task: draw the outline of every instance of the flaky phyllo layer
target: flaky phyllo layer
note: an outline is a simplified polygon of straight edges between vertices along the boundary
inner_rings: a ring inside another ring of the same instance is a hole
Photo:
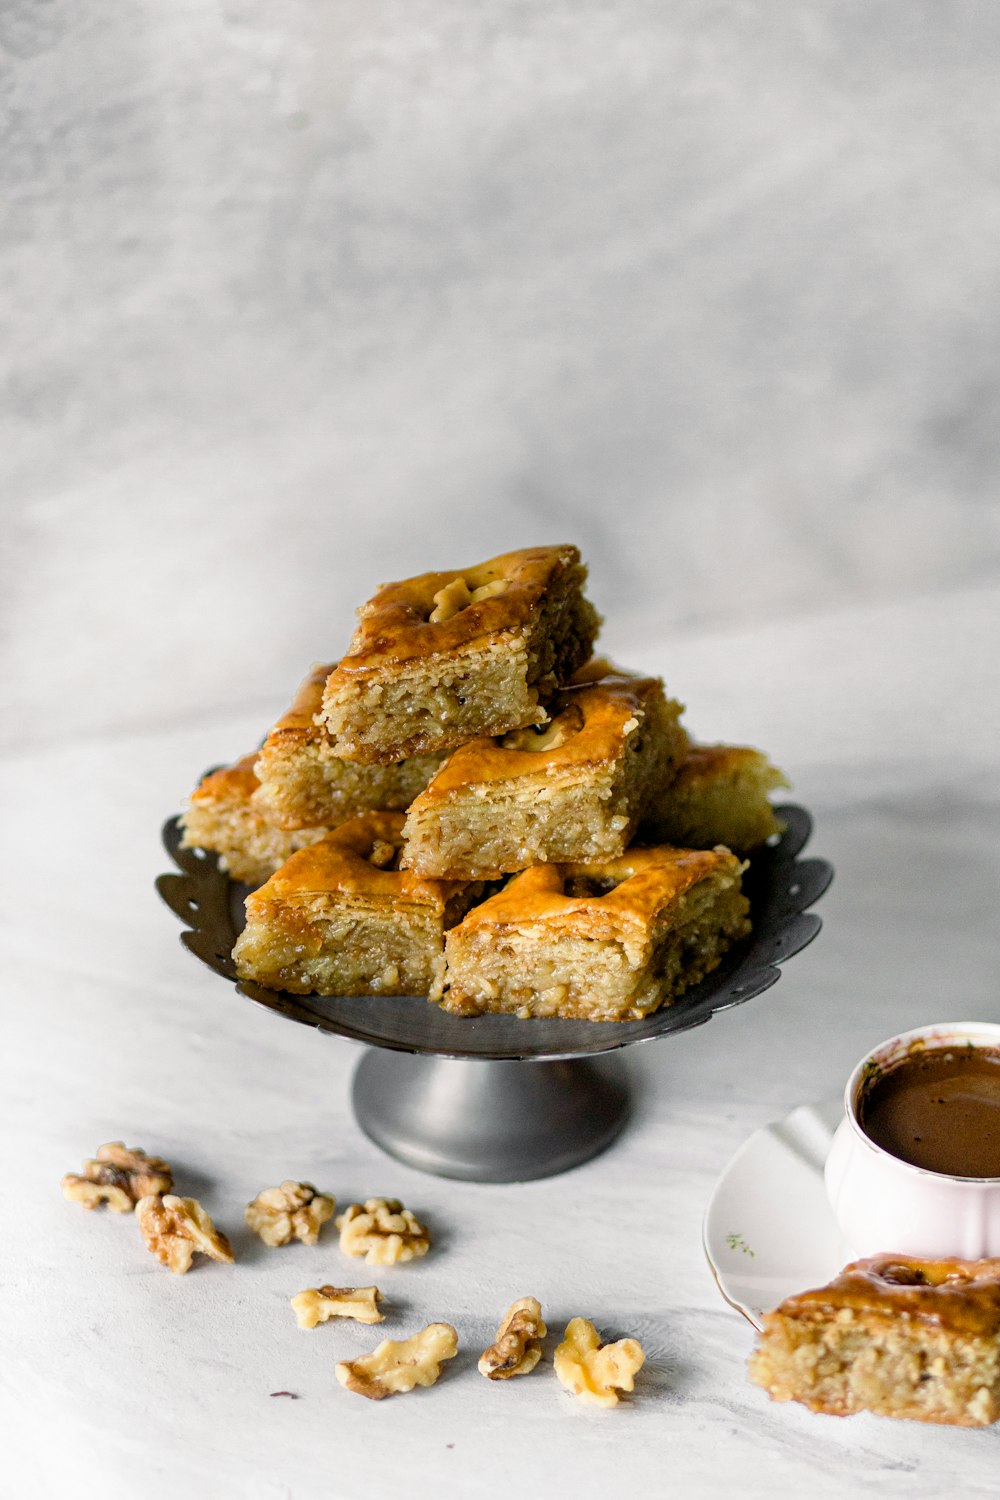
[[[462,574],[429,574],[385,587],[363,608],[350,652],[327,682],[320,718],[331,732],[338,754],[365,762],[390,762],[457,746],[477,736],[492,736],[546,720],[545,703],[589,656],[600,620],[581,592],[586,573],[575,547],[558,547],[511,553]],[[462,593],[470,602],[445,609],[456,583],[478,585]]]
[[[637,1019],[672,1001],[713,969],[731,944],[749,932],[748,904],[740,889],[740,864],[727,850],[694,855],[688,851],[644,850],[639,886],[630,891],[633,877],[625,877],[603,894],[567,895],[552,888],[554,866],[540,880],[532,870],[519,877],[526,906],[518,913],[514,881],[496,898],[476,907],[446,938],[449,986],[443,1005],[458,1014],[509,1013],[524,1017],[551,1016],[596,1020]],[[560,867],[563,886],[586,880],[586,867]],[[678,880],[673,856],[699,861],[697,872]],[[591,866],[596,878],[613,879],[606,866]]]

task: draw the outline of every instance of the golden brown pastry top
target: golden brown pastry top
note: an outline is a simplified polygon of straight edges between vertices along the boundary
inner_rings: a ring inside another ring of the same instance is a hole
[[[216,801],[249,800],[260,784],[254,770],[258,754],[253,752],[227,767],[223,767],[207,774],[192,794],[192,801]]]
[[[765,1327],[770,1317],[807,1315],[832,1316],[844,1309],[875,1316],[920,1319],[956,1333],[987,1336],[1000,1335],[1000,1260],[925,1260],[885,1253],[851,1263],[826,1286],[794,1295],[765,1317]]]
[[[651,700],[664,694],[660,680],[614,675],[583,686],[563,689],[549,705],[550,722],[537,730],[532,727],[511,732],[499,739],[479,738],[469,742],[452,753],[419,799],[422,807],[469,784],[493,783],[526,776],[571,774],[610,761],[622,753],[629,733],[639,725]]]
[[[298,688],[290,708],[275,724],[272,733],[289,732],[304,732],[311,734],[315,732],[314,718],[321,705],[324,685],[329,676],[336,668],[337,662],[314,665]]]
[[[275,724],[269,733],[260,753],[286,749],[302,742],[326,737],[326,731],[315,724],[314,719],[322,704],[323,690],[328,677],[336,668],[337,662],[315,665],[298,688],[290,708]]]
[[[426,905],[442,911],[450,897],[469,883],[465,881],[432,880],[397,868],[405,814],[396,812],[369,812],[356,817],[290,857],[266,883],[246,899],[248,916],[277,902],[295,906],[311,897],[335,893],[371,903],[408,903]]]
[[[580,567],[580,554],[574,545],[517,550],[465,569],[429,573],[384,586],[358,611],[359,622],[346,657],[341,662],[336,674],[341,679],[397,661],[423,659],[436,654],[458,651],[479,637],[523,630],[549,586],[567,569]],[[503,582],[504,589],[458,609],[451,617],[432,623],[436,597],[463,578],[470,593]]]
[[[672,789],[697,788],[723,780],[734,779],[749,772],[755,774],[766,773],[768,789],[788,786],[789,782],[782,772],[771,764],[764,752],[751,747],[722,744],[700,744],[692,743],[671,784]]]
[[[662,846],[651,848],[631,848],[618,858],[594,863],[537,865],[515,876],[496,895],[474,908],[463,920],[465,934],[477,927],[550,925],[557,934],[598,940],[619,936],[626,927],[646,931],[658,914],[685,895],[699,881],[721,873],[737,881],[745,866],[725,848],[697,851]]]

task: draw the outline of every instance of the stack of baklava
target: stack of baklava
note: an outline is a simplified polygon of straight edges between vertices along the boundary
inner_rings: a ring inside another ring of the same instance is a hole
[[[466,570],[431,573],[381,588],[359,612],[359,624],[344,659],[314,669],[257,754],[204,778],[184,818],[185,844],[215,851],[230,876],[256,887],[246,899],[247,922],[233,953],[239,975],[271,989],[326,995],[426,995],[456,1014],[502,1013],[612,1021],[639,1018],[674,999],[714,967],[730,944],[749,932],[748,903],[741,890],[742,859],[778,830],[767,794],[785,781],[761,752],[743,747],[692,744],[661,681],[622,671],[591,655],[600,619],[582,592],[586,574],[576,547],[558,546],[513,552]]]

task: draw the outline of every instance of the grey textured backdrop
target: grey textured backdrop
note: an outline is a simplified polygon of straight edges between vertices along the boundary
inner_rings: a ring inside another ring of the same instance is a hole
[[[474,6],[449,0],[169,0],[6,0],[0,11],[3,116],[4,526],[2,597],[12,640],[1,703],[5,736],[16,743],[260,702],[265,720],[310,660],[343,649],[354,606],[375,581],[537,540],[578,539],[591,560],[595,597],[613,620],[637,619],[654,600],[669,671],[669,636],[977,581],[998,575],[1000,10],[995,3],[708,0],[490,0]]]

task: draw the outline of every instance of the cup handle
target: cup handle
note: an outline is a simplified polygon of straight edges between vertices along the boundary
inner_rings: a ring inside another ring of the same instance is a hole
[[[846,1175],[852,1140],[850,1126],[845,1114],[835,1133],[827,1157],[824,1170],[824,1178],[827,1196],[834,1213],[839,1222],[839,1197]]]

